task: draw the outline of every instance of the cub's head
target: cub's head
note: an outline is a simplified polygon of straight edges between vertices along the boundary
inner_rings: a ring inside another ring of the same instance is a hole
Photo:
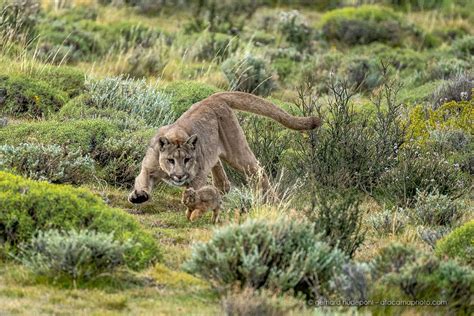
[[[189,189],[186,189],[183,195],[183,201],[182,199],[183,204],[188,205],[192,205],[198,202],[198,199],[196,191],[192,188],[187,188]]]
[[[197,135],[192,135],[183,142],[176,143],[172,142],[166,137],[160,137],[158,140],[159,152],[160,150],[159,159],[159,163],[162,170],[167,173],[170,182],[178,187],[186,184],[193,180],[197,173],[198,169],[198,165],[196,161],[196,147],[198,139]]]

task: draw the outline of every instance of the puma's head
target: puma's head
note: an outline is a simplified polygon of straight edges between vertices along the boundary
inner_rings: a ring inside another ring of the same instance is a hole
[[[159,163],[161,168],[169,177],[169,181],[176,186],[181,186],[186,184],[193,180],[197,173],[198,169],[198,165],[196,162],[196,146],[198,139],[197,135],[192,135],[183,142],[171,142],[167,137],[160,137],[158,140],[160,153],[159,158]]]

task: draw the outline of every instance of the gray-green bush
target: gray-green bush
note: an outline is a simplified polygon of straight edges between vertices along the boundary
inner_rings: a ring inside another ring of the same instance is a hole
[[[109,108],[125,112],[142,119],[151,127],[157,127],[171,123],[172,116],[169,97],[162,92],[158,91],[157,86],[148,85],[144,79],[140,80],[136,80],[120,76],[118,77],[113,77],[97,80],[89,78],[86,82],[86,87],[90,95],[92,105],[98,108]]]
[[[216,286],[227,287],[237,284],[243,287],[260,288],[269,288],[283,292],[292,291],[296,294],[300,293],[309,298],[314,298],[331,294],[330,282],[346,260],[342,252],[332,248],[318,238],[314,225],[303,222],[283,220],[272,222],[251,220],[239,225],[231,225],[218,230],[209,242],[195,245],[190,259],[185,263],[185,269],[206,279]]]
[[[66,146],[23,143],[18,145],[4,145],[0,146],[0,170],[13,170],[18,173],[34,180],[46,180],[53,183],[67,183],[78,184],[91,179],[95,170],[95,162],[89,155],[83,155],[81,149],[73,149]]]
[[[28,242],[20,246],[21,251],[18,257],[23,264],[34,272],[41,275],[45,275],[52,278],[59,278],[64,277],[72,279],[74,281],[84,281],[98,276],[103,273],[110,273],[119,266],[127,266],[124,257],[126,252],[135,245],[128,241],[124,242],[119,242],[114,239],[113,232],[109,234],[85,230],[75,231],[76,230],[66,231],[51,230],[47,231],[41,231]]]

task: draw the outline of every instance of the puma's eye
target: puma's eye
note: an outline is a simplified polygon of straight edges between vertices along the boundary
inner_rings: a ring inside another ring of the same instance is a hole
[[[190,158],[185,158],[184,161],[185,165],[186,164],[192,159]]]
[[[170,164],[174,164],[175,162],[175,160],[173,159],[168,159],[168,161]]]

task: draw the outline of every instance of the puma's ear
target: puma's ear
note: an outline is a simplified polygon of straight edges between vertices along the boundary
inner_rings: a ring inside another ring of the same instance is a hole
[[[158,141],[159,145],[159,146],[160,151],[163,151],[166,146],[170,144],[169,140],[165,137],[159,137]]]
[[[194,135],[190,136],[185,143],[186,144],[190,146],[190,147],[194,149],[197,143],[198,137],[195,133]]]

